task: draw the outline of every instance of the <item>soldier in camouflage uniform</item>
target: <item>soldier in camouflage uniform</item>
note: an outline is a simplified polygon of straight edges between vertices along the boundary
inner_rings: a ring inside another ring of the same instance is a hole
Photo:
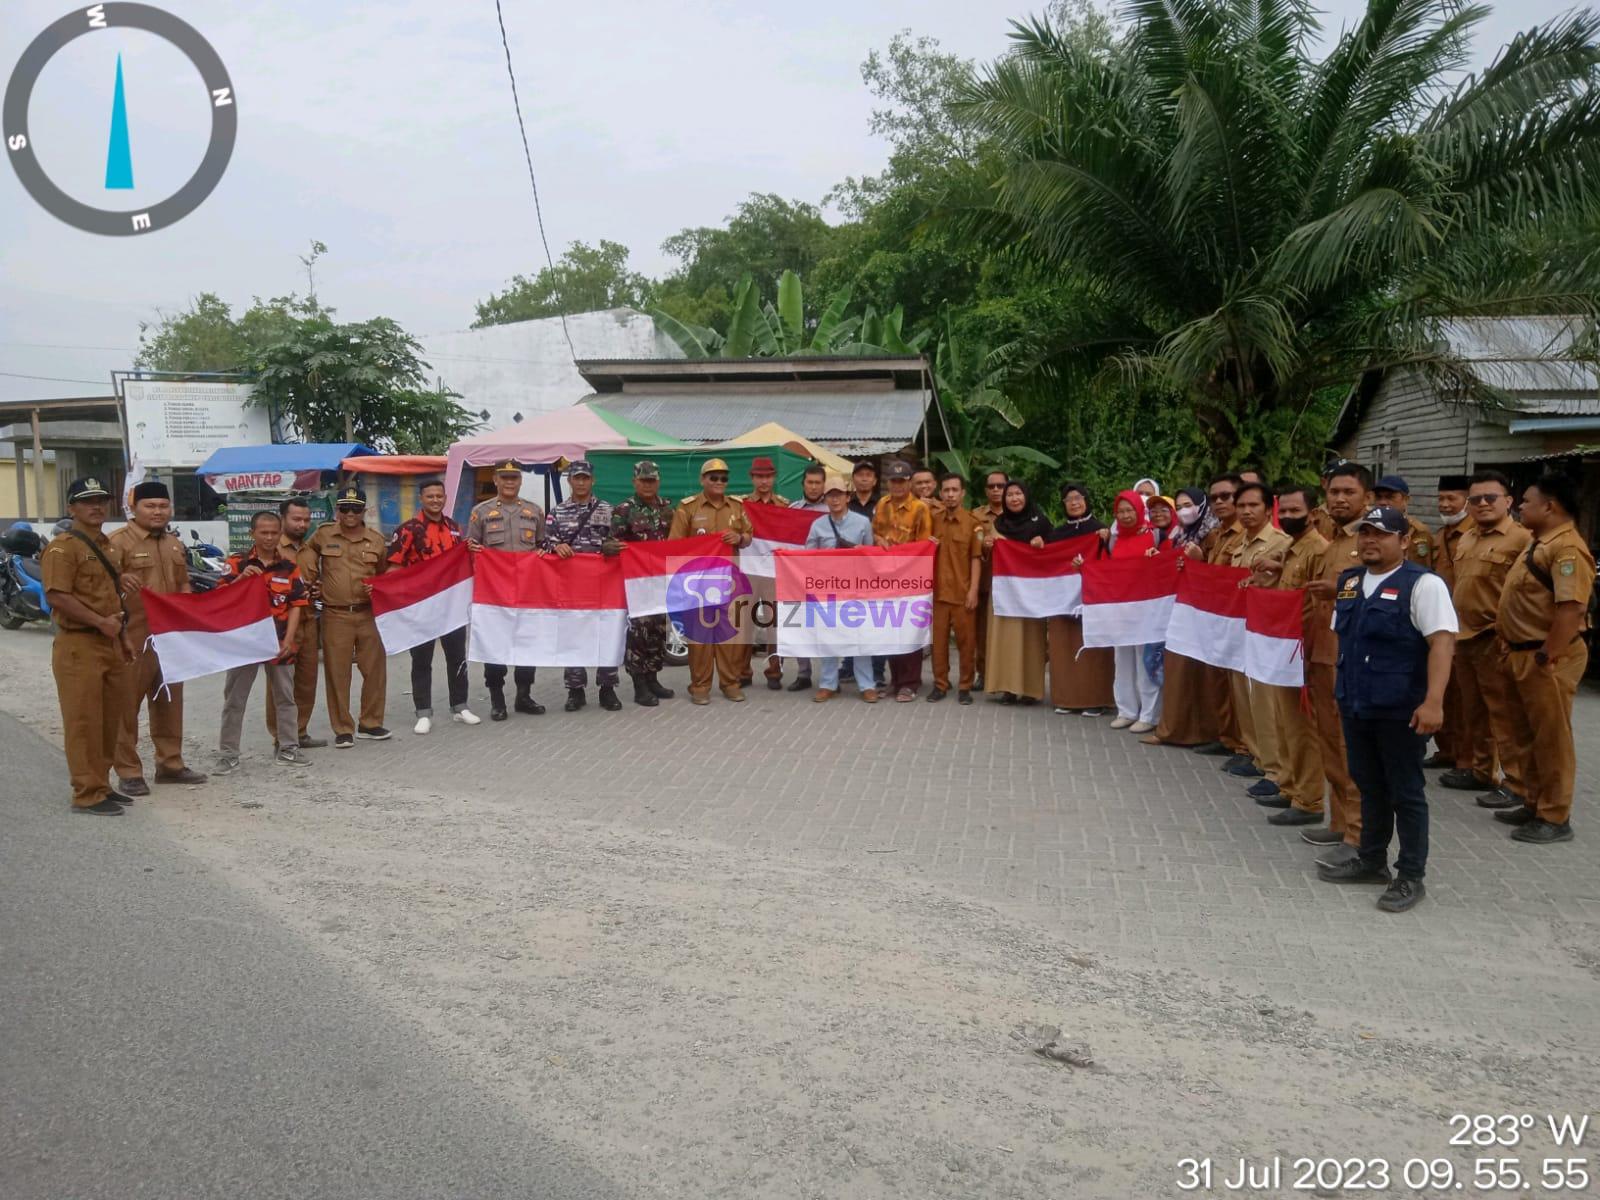
[[[545,537],[547,549],[564,559],[577,553],[614,555],[620,552],[620,546],[611,536],[612,506],[593,496],[594,471],[590,462],[581,459],[571,462],[566,473],[572,497],[552,508],[546,518]],[[567,667],[564,671],[564,683],[569,691],[564,711],[575,712],[586,705],[587,668]],[[618,710],[623,706],[614,691],[620,677],[614,667],[596,667],[600,706],[608,710]]]
[[[635,492],[634,497],[615,506],[611,517],[611,538],[618,543],[666,540],[672,519],[672,505],[660,497],[660,473],[656,462],[641,459],[634,467]],[[658,706],[660,699],[672,698],[675,692],[661,684],[657,675],[664,665],[669,617],[664,614],[630,620],[624,666],[634,683],[634,701],[641,706]]]

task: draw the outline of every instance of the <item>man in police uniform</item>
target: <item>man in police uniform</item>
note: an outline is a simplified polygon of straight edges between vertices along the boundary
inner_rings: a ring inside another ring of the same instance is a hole
[[[1455,583],[1454,563],[1458,545],[1471,524],[1467,511],[1467,499],[1470,482],[1468,475],[1442,475],[1437,482],[1437,506],[1440,524],[1434,535],[1434,558],[1431,566],[1453,591]],[[1451,683],[1446,691],[1444,724],[1435,736],[1436,753],[1424,763],[1431,767],[1453,767],[1460,752],[1460,745],[1470,734],[1464,729],[1461,693],[1453,666]]]
[[[386,659],[371,607],[369,580],[387,569],[387,542],[381,534],[365,525],[366,498],[363,490],[353,485],[340,489],[335,500],[336,522],[320,526],[307,542],[300,562],[303,577],[321,601],[324,678],[327,706],[337,749],[351,748],[356,735],[365,740],[386,740],[392,735],[383,725],[386,696]],[[352,719],[349,705],[353,665],[362,676],[359,723]]]
[[[545,533],[546,549],[565,559],[577,554],[620,554],[620,543],[611,537],[612,509],[610,504],[593,496],[594,472],[591,463],[582,459],[571,462],[566,471],[571,497],[555,506],[547,516]],[[575,712],[586,705],[587,668],[569,666],[564,669],[564,684],[569,692],[564,711]],[[616,666],[596,666],[600,706],[610,711],[621,710],[622,704],[615,691],[619,678]]]
[[[125,689],[121,709],[122,722],[115,761],[119,793],[136,798],[150,795],[138,749],[139,708],[147,702],[150,735],[156,754],[156,783],[200,784],[206,776],[187,767],[183,759],[183,684],[162,687],[159,662],[153,646],[148,646],[149,633],[142,593],[170,594],[190,592],[187,554],[179,539],[166,532],[173,510],[167,486],[154,479],[137,484],[132,492],[132,521],[109,537],[109,556],[120,571],[126,602],[128,636],[137,657],[133,668],[124,674]]]
[[[297,633],[296,657],[293,667],[295,697],[299,727],[297,745],[301,750],[327,747],[327,740],[308,734],[308,724],[314,709],[318,683],[321,636],[319,610],[314,602],[302,610]],[[295,563],[304,577],[303,551],[311,532],[312,513],[308,499],[293,495],[280,503],[281,533],[279,550],[283,557]],[[277,745],[276,706],[268,703],[265,707],[268,730]]]
[[[660,496],[660,473],[658,465],[652,460],[639,460],[634,467],[634,496],[612,507],[610,536],[617,543],[665,540],[672,522],[672,506]],[[661,684],[658,673],[664,667],[669,618],[666,614],[630,619],[623,667],[633,681],[635,703],[648,707],[659,706],[659,700],[673,698],[675,691]]]
[[[111,790],[108,781],[121,728],[121,699],[136,655],[126,633],[119,575],[111,560],[109,541],[101,530],[109,511],[110,492],[95,477],[74,480],[66,494],[72,529],[53,538],[41,557],[42,582],[57,630],[52,649],[52,664],[63,721],[64,746],[73,790],[72,811],[92,815],[118,815],[133,799]]]
[[[730,469],[723,459],[714,458],[704,462],[700,475],[702,491],[679,502],[669,532],[670,539],[713,533],[720,534],[726,544],[738,548],[750,544],[750,533],[748,520],[739,501],[726,495]],[[743,648],[729,634],[728,639],[716,642],[698,642],[693,639],[703,631],[696,629],[698,612],[686,615],[690,675],[689,695],[695,705],[708,705],[714,669],[723,694],[730,701],[743,702],[745,697],[740,684],[740,674],[744,660]],[[728,623],[725,616],[718,624],[719,630]]]
[[[1574,693],[1588,663],[1588,649],[1582,635],[1595,585],[1596,560],[1573,523],[1578,504],[1578,486],[1568,477],[1547,473],[1525,491],[1520,516],[1534,540],[1511,568],[1502,591],[1496,626],[1512,688],[1511,738],[1518,749],[1526,799],[1525,806],[1495,813],[1495,819],[1516,826],[1511,836],[1522,843],[1545,844],[1572,840],[1570,817],[1577,768],[1571,721]]]
[[[1396,475],[1389,475],[1378,479],[1374,486],[1374,498],[1377,505],[1396,509],[1404,516],[1408,526],[1407,558],[1430,571],[1435,568],[1435,552],[1432,532],[1427,526],[1407,512],[1409,503],[1409,485],[1403,477]]]
[[[1445,582],[1407,556],[1409,529],[1405,514],[1389,506],[1374,507],[1358,523],[1358,548],[1363,567],[1344,571],[1337,584],[1334,619],[1339,638],[1337,692],[1351,772],[1361,792],[1362,828],[1358,856],[1337,866],[1317,868],[1321,880],[1337,883],[1381,883],[1387,885],[1377,907],[1390,913],[1409,910],[1423,898],[1429,827],[1423,760],[1427,739],[1441,724],[1457,622]],[[1400,845],[1394,877],[1388,866],[1388,846],[1397,830]]]
[[[536,552],[544,542],[545,514],[539,505],[519,498],[523,475],[516,461],[506,460],[496,466],[494,473],[496,496],[477,505],[471,510],[467,530],[469,550],[475,554],[486,547],[507,552]],[[508,717],[504,696],[504,686],[507,670],[506,664],[484,664],[484,681],[491,700],[491,720],[504,722]],[[519,666],[514,669],[515,711],[532,715],[542,714],[546,709],[532,698],[531,692],[536,676],[536,668]]]

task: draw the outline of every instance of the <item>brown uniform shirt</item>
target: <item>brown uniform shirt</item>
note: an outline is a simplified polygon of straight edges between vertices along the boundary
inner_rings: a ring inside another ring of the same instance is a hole
[[[1548,587],[1528,568],[1526,552],[1518,557],[1507,576],[1501,595],[1496,625],[1500,636],[1510,643],[1543,641],[1553,624],[1556,604],[1571,602],[1588,605],[1595,583],[1595,558],[1570,520],[1532,541],[1532,560],[1549,574],[1553,586]]]
[[[1325,541],[1330,542],[1336,537],[1338,530],[1338,524],[1324,506],[1320,504],[1311,510],[1310,519],[1310,527],[1321,536]]]
[[[1314,529],[1310,527],[1283,552],[1284,566],[1278,586],[1285,589],[1303,588],[1308,582],[1321,578],[1329,545],[1329,541]],[[1302,641],[1308,646],[1314,641],[1319,628],[1326,629],[1331,618],[1331,602],[1319,601],[1307,594],[1304,605]]]
[[[137,578],[144,588],[159,594],[170,594],[191,591],[187,554],[180,540],[165,531],[152,532],[130,523],[110,536],[108,556],[123,574]],[[127,597],[128,629],[136,649],[140,649],[148,631],[147,617],[140,592]]]
[[[1241,527],[1231,559],[1231,566],[1251,568],[1259,558],[1269,555],[1283,554],[1293,542],[1290,536],[1274,526],[1268,524],[1252,536]]]
[[[467,537],[486,547],[504,551],[521,552],[537,550],[544,544],[546,520],[541,506],[521,499],[507,503],[495,497],[478,504],[471,510],[467,527]]]
[[[904,498],[898,500],[891,495],[883,497],[878,503],[873,520],[874,535],[893,546],[924,540],[931,536],[931,520],[928,505],[920,499],[908,493]]]
[[[1461,540],[1468,530],[1475,526],[1469,514],[1455,525],[1443,525],[1435,532],[1433,570],[1443,578],[1448,586],[1453,589],[1455,581],[1455,564]]]
[[[1410,540],[1407,551],[1407,558],[1428,570],[1435,570],[1435,545],[1432,531],[1424,524],[1414,517],[1407,515],[1407,521],[1410,528]]]
[[[1214,565],[1231,565],[1233,556],[1244,536],[1243,528],[1236,523],[1215,529],[1209,534],[1202,545],[1206,561]]]
[[[934,580],[934,601],[965,604],[974,571],[981,571],[982,555],[981,527],[973,513],[959,508],[953,514],[941,507],[931,513],[931,536],[938,540]]]
[[[376,530],[363,527],[353,536],[346,536],[334,522],[319,527],[308,540],[302,554],[302,572],[308,583],[317,585],[325,608],[348,609],[370,605],[370,599],[363,585],[364,580],[383,573],[388,568],[386,539]]]
[[[674,512],[668,538],[673,539],[709,533],[720,533],[732,530],[744,535],[750,534],[750,527],[741,502],[734,498],[725,496],[719,500],[713,500],[702,491],[679,502]]]
[[[1453,567],[1454,584],[1452,592],[1459,623],[1458,644],[1494,630],[1502,592],[1507,576],[1518,557],[1526,551],[1532,536],[1508,515],[1488,530],[1475,525],[1464,533],[1457,545]]]
[[[1354,522],[1338,531],[1338,536],[1330,541],[1322,556],[1322,569],[1317,579],[1335,583],[1343,571],[1360,565]],[[1334,666],[1338,660],[1338,636],[1331,627],[1332,601],[1324,602],[1323,610],[1326,618],[1317,625],[1309,648],[1308,661],[1315,665]]]
[[[117,586],[104,566],[89,548],[77,538],[63,532],[51,541],[40,558],[43,589],[68,593],[82,602],[94,612],[104,616],[116,616],[124,612]],[[116,560],[108,538],[103,533],[91,532],[87,526],[74,521],[73,528],[88,536],[115,566]],[[100,632],[64,618],[57,608],[51,615],[60,630],[72,632]]]

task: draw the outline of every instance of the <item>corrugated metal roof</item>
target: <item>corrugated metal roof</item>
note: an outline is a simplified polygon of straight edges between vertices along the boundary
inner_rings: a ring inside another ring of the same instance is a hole
[[[920,389],[872,391],[737,392],[718,388],[717,394],[628,392],[599,394],[588,399],[617,414],[686,441],[725,441],[767,421],[776,421],[796,433],[842,452],[836,444],[892,443],[895,450],[914,440],[921,429],[929,397]]]
[[[1457,318],[1446,323],[1445,332],[1452,349],[1485,384],[1509,394],[1515,411],[1554,415],[1584,415],[1600,413],[1600,370],[1592,363],[1561,356],[1570,354],[1575,340],[1584,333],[1584,324],[1573,318],[1555,316],[1533,317]]]

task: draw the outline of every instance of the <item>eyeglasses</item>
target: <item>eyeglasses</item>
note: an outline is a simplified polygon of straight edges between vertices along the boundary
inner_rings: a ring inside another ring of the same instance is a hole
[[[1235,493],[1231,491],[1226,491],[1222,492],[1216,492],[1208,494],[1211,501],[1228,500],[1234,499]]]
[[[985,484],[985,490],[1001,490],[1006,486],[1004,482],[993,482]]]
[[[722,472],[708,473],[705,477],[708,481],[715,482],[728,482],[730,477],[728,473]]]
[[[1510,499],[1505,493],[1499,494],[1487,494],[1469,495],[1467,498],[1467,503],[1477,505],[1488,505],[1493,504],[1502,499]]]
[[[366,505],[338,504],[336,508],[338,512],[360,513],[365,511]]]

